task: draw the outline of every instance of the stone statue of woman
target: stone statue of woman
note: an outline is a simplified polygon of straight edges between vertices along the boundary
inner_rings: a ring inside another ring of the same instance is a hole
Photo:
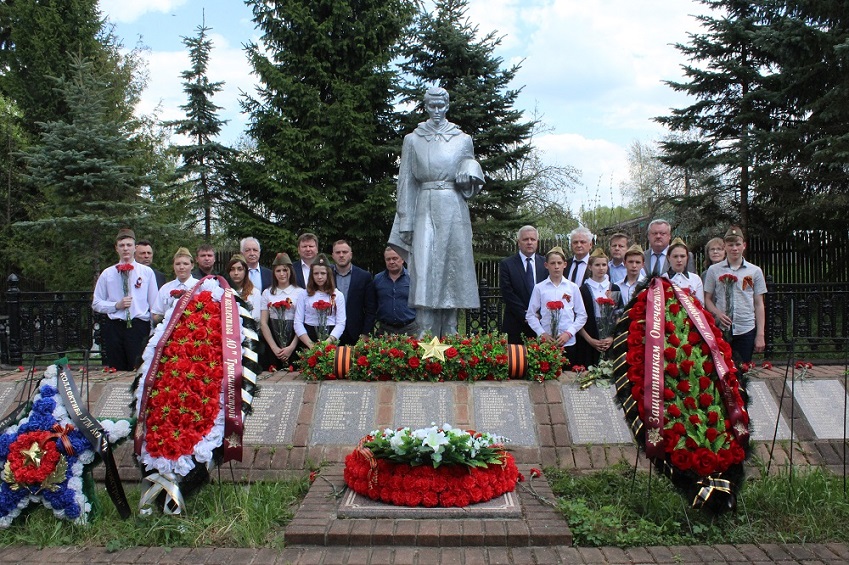
[[[442,88],[431,88],[425,93],[424,106],[430,118],[404,138],[397,185],[397,208],[389,242],[407,262],[410,279],[409,305],[417,310],[417,320],[422,336],[426,333],[439,337],[457,333],[457,310],[463,308],[476,308],[480,306],[473,259],[471,222],[466,200],[476,195],[484,184],[483,173],[479,164],[474,158],[472,138],[446,119],[450,95]]]

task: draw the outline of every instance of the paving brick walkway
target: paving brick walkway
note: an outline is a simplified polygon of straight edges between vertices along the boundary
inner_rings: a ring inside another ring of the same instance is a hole
[[[82,563],[149,564],[189,563],[194,564],[426,564],[545,564],[570,563],[661,564],[768,563],[849,564],[849,544],[769,544],[620,548],[572,548],[571,535],[562,517],[521,488],[517,490],[524,514],[521,519],[484,520],[478,519],[336,519],[336,501],[327,495],[343,486],[340,462],[352,446],[310,444],[307,438],[320,384],[308,382],[298,415],[293,442],[287,446],[249,446],[235,470],[236,480],[272,480],[288,473],[302,474],[309,460],[331,463],[322,472],[323,479],[316,481],[284,534],[288,544],[284,550],[237,548],[169,548],[139,547],[108,553],[105,548],[90,548],[17,546],[0,548],[0,564]],[[637,450],[631,445],[573,445],[563,415],[560,382],[550,382],[529,387],[539,445],[513,449],[521,470],[527,475],[529,466],[553,466],[589,473],[623,460],[633,464]],[[773,471],[785,467],[792,458],[794,465],[816,465],[843,473],[843,440],[819,440],[796,412],[797,434],[795,443],[779,442],[773,455]],[[117,452],[120,472],[126,478],[139,474],[126,444]],[[392,389],[382,389],[377,408],[378,420],[391,422]],[[93,397],[111,380],[130,382],[132,374],[102,375],[92,373]],[[832,378],[842,375],[843,367],[815,367],[812,378]],[[458,391],[457,425],[464,425],[463,415],[469,399]],[[769,456],[769,443],[756,442],[754,455],[765,462]],[[0,382],[20,381],[21,373],[0,371]],[[545,498],[554,499],[546,482],[538,481],[535,488]],[[287,382],[298,377],[277,373],[265,382]],[[782,377],[777,373],[767,386],[778,387]],[[640,458],[640,467],[647,468],[645,458]]]

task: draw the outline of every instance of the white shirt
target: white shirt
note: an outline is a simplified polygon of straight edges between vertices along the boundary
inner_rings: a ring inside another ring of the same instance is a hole
[[[269,305],[276,302],[284,301],[288,298],[292,303],[292,307],[283,311],[283,320],[294,320],[296,307],[299,301],[302,301],[306,295],[306,290],[291,284],[284,289],[278,288],[274,289],[273,295],[271,287],[262,292],[261,299],[261,311],[269,311],[269,319],[281,319],[277,308],[270,308]]]
[[[314,303],[320,300],[331,302],[331,296],[324,292],[318,291],[312,296],[305,294],[303,300],[299,300],[296,306],[294,322],[295,333],[299,337],[307,333],[305,325],[317,327],[319,322],[317,311],[313,306]],[[330,335],[338,341],[344,331],[346,323],[345,297],[337,288],[334,292],[335,307],[329,311],[326,322],[327,326],[335,326]]]
[[[634,283],[628,284],[627,278],[617,283],[620,290],[620,297],[622,306],[626,306],[632,298],[634,290],[637,286],[646,279],[642,274],[637,277]]]
[[[254,287],[250,295],[247,297],[242,296],[241,292],[237,292],[243,299],[251,305],[250,313],[252,318],[254,318],[259,323],[261,315],[261,294],[258,287]],[[232,290],[236,291],[236,287]]]
[[[130,264],[134,267],[128,273],[128,296],[132,296],[132,302],[130,308],[130,319],[135,318],[146,321],[150,320],[150,306],[156,302],[158,290],[154,273],[152,269],[133,260]],[[118,310],[115,305],[125,297],[123,286],[123,276],[117,269],[117,264],[102,271],[97,281],[93,295],[92,308],[95,312],[107,314],[110,319],[117,320],[125,320],[127,316],[126,310]]]
[[[182,290],[189,291],[197,284],[198,280],[191,276],[182,284],[177,278],[165,284],[160,288],[155,302],[151,309],[151,313],[162,316],[176,303],[177,298],[170,296],[171,290]]]
[[[547,307],[548,302],[561,302],[563,307],[560,311],[557,332],[557,336],[567,330],[572,336],[564,346],[575,345],[575,336],[587,321],[587,314],[580,293],[579,287],[564,276],[559,284],[555,286],[550,277],[534,286],[526,315],[526,321],[538,336],[551,331],[551,311]]]
[[[598,298],[602,297],[607,298],[607,293],[609,290],[611,285],[609,279],[605,278],[605,280],[601,282],[597,282],[592,279],[587,279],[584,283],[590,290],[592,295],[594,308],[593,314],[597,319],[600,315],[599,306],[596,301]]]
[[[670,272],[664,274],[663,276],[678,286],[683,289],[689,289],[691,294],[697,298],[702,303],[704,303],[704,292],[702,280],[697,274],[691,272],[687,273],[674,273]]]

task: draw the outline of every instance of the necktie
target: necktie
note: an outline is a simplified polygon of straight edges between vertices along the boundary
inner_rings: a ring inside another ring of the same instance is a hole
[[[660,267],[661,255],[660,253],[654,253],[655,261],[654,266],[652,271],[652,275],[658,275],[660,271]]]
[[[535,285],[534,266],[533,259],[529,257],[530,258],[526,258],[526,279],[528,286],[529,290],[532,290]]]
[[[570,277],[571,282],[576,283],[577,281],[577,277],[580,265],[584,262],[580,260],[579,261],[575,261],[573,264],[573,270]]]

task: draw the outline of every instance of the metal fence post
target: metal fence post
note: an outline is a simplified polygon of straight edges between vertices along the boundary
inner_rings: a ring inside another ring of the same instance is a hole
[[[22,362],[21,339],[20,306],[20,297],[19,278],[13,272],[7,279],[6,301],[7,305],[9,334],[9,363],[12,365],[20,365]]]

